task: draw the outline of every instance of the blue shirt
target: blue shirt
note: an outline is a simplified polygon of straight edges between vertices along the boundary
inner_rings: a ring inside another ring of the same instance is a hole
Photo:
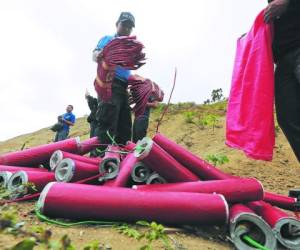
[[[130,70],[124,69],[123,67],[119,66],[117,66],[115,70],[115,77],[120,80],[127,82],[128,79],[131,74]],[[115,38],[118,36],[116,35],[112,36],[105,36],[102,38],[101,38],[96,47],[95,50],[100,50],[104,48],[107,44]]]
[[[69,113],[67,113],[63,114],[63,119],[71,122],[74,124],[75,122],[75,115],[71,112]],[[69,125],[64,122],[63,123],[63,130],[69,131],[69,129],[70,125]]]

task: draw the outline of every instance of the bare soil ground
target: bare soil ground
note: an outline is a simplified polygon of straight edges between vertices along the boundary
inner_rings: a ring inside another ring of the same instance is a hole
[[[283,194],[287,194],[289,189],[299,187],[300,185],[300,167],[286,139],[281,131],[277,134],[273,161],[269,162],[260,161],[249,159],[240,151],[229,148],[224,144],[225,138],[225,104],[216,105],[199,106],[191,104],[182,104],[172,105],[159,129],[160,132],[197,155],[203,158],[210,154],[220,153],[225,155],[229,158],[229,162],[219,167],[222,171],[239,176],[254,177],[260,180],[263,184],[266,190]],[[31,212],[34,208],[34,202],[25,202],[11,206],[16,206],[21,220],[26,222],[24,227],[30,227],[30,225],[41,225],[51,229],[54,238],[60,238],[63,234],[68,234],[77,249],[83,249],[83,246],[92,241],[97,240],[112,247],[112,249],[129,250],[138,249],[145,244],[145,240],[140,242],[136,240],[120,234],[113,228],[101,228],[98,226],[78,226],[70,228],[64,228],[43,222],[39,222]],[[213,250],[234,249],[234,247],[227,238],[226,234],[227,226],[221,228],[217,227],[201,227],[185,233],[179,232],[170,234],[172,243],[175,249],[194,249]],[[17,150],[21,148],[24,142],[26,143],[25,148],[50,142],[55,135],[47,128],[34,133],[20,136],[4,142],[0,142],[0,153]],[[216,128],[202,128],[194,123],[187,123],[185,113],[192,110],[195,114],[195,121],[205,113],[212,113],[221,116]],[[80,136],[82,140],[88,137],[89,129],[85,117],[77,121],[76,125],[71,131],[70,136]],[[21,240],[21,238],[8,235],[0,234],[0,249],[7,249]],[[155,131],[158,118],[158,111],[152,113],[151,122],[149,128],[149,136],[153,135]],[[163,249],[163,244],[156,242],[153,249]]]

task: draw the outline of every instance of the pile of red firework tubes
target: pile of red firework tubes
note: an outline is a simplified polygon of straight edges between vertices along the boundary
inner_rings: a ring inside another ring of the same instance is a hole
[[[18,201],[39,197],[38,204],[40,210],[43,214],[52,218],[64,218],[78,220],[94,220],[134,222],[140,220],[155,221],[169,225],[181,226],[186,225],[194,225],[198,226],[220,224],[228,225],[230,236],[238,249],[253,249],[246,240],[245,236],[249,237],[268,249],[278,249],[278,245],[293,249],[300,249],[300,222],[295,213],[299,211],[300,197],[298,190],[291,190],[292,197],[275,194],[264,191],[262,184],[255,178],[244,178],[227,174],[221,171],[164,136],[158,133],[151,139],[146,137],[136,144],[129,142],[126,146],[109,145],[103,158],[91,158],[85,155],[97,147],[100,143],[96,137],[82,142],[77,139],[69,139],[20,151],[7,153],[0,156],[0,183],[11,191],[11,200]],[[37,194],[29,194],[26,183],[34,183]],[[42,164],[48,168],[41,168]]]

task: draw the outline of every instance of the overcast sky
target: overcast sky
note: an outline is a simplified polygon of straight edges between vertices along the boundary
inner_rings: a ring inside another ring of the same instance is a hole
[[[193,101],[200,104],[209,97],[212,89],[221,88],[228,97],[237,37],[249,30],[256,16],[266,5],[265,0],[209,0],[182,1],[168,0],[111,0],[107,1],[93,0],[11,0],[0,2],[0,87],[0,141],[22,134],[31,132],[54,124],[58,115],[64,113],[68,104],[74,104],[74,114],[78,117],[88,114],[89,110],[84,97],[85,89],[94,94],[93,83],[97,65],[92,61],[91,53],[101,36],[115,33],[115,23],[121,11],[130,11],[136,17],[136,27],[133,32],[144,45],[147,56],[147,63],[137,73],[158,83],[164,89],[166,101],[172,87],[174,68],[178,68],[178,75],[172,102],[182,102]]]

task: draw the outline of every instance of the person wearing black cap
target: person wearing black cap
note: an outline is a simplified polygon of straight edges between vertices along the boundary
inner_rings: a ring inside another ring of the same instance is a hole
[[[299,162],[300,162],[300,0],[271,0],[265,10],[264,18],[266,23],[270,23],[273,22],[274,26],[273,51],[274,60],[276,64],[275,77],[275,104],[278,123],[283,131],[289,142]]]
[[[126,144],[127,141],[131,139],[132,122],[131,117],[131,111],[128,100],[128,95],[127,91],[128,79],[130,75],[130,71],[119,66],[117,66],[115,70],[115,75],[112,84],[112,93],[111,102],[104,102],[99,99],[98,111],[97,109],[96,117],[98,124],[96,132],[101,144],[110,144],[111,140],[108,135],[107,130],[113,136],[115,137],[115,141],[120,144]],[[117,30],[116,34],[105,36],[101,38],[93,52],[93,60],[98,63],[101,63],[101,53],[103,48],[111,41],[115,38],[121,36],[129,36],[135,26],[135,17],[129,12],[122,12],[117,20],[116,25]]]

